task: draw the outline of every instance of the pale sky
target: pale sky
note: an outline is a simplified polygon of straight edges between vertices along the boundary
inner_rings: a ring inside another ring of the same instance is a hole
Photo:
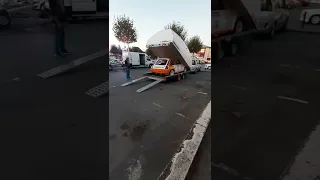
[[[116,39],[112,30],[112,25],[115,17],[119,15],[125,15],[131,18],[137,30],[138,36],[137,42],[130,44],[130,47],[136,46],[145,51],[147,41],[152,35],[161,30],[168,24],[174,21],[180,22],[188,32],[188,38],[195,35],[199,35],[204,45],[211,46],[211,0],[135,0],[137,1],[129,0],[109,0],[109,47],[113,44],[120,45],[124,48],[124,43],[119,43],[117,39]]]

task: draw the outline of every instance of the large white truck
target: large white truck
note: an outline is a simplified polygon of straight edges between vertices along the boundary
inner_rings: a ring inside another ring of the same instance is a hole
[[[197,66],[193,63],[193,59],[185,42],[175,32],[170,29],[162,30],[154,34],[147,42],[146,47],[150,49],[154,55],[158,58],[155,63],[150,69],[150,73],[146,73],[141,77],[137,79],[133,80],[122,85],[123,86],[127,86],[129,85],[145,79],[150,79],[155,81],[137,90],[137,92],[142,92],[150,88],[159,83],[166,81],[175,79],[176,80],[184,79],[186,75],[192,68]]]
[[[151,63],[152,65],[153,63],[150,58],[146,53],[134,52],[130,52],[125,51],[122,55],[122,65],[124,65],[126,59],[128,58],[130,63],[132,66],[133,67],[151,67]]]
[[[216,60],[220,60],[226,56],[231,56],[237,54],[239,47],[239,43],[237,43],[237,38],[246,34],[250,34],[256,32],[264,35],[272,39],[276,30],[280,30],[285,28],[288,21],[289,15],[281,10],[275,10],[275,2],[277,1],[271,0],[212,0],[212,37],[214,43],[212,49]],[[270,6],[263,10],[263,4],[270,4]]]
[[[172,75],[188,71],[192,66],[192,57],[190,52],[185,42],[181,38],[180,36],[170,29],[165,29],[167,30],[162,30],[154,34],[147,42],[146,48],[149,48],[158,59],[155,64],[151,67],[150,71],[155,74],[162,75]]]
[[[64,0],[64,4],[68,17],[75,19],[80,18],[108,18],[108,12],[109,6],[108,1],[104,0]],[[33,5],[34,10],[35,9],[40,9],[41,13],[43,15],[47,13],[50,9],[48,0],[41,0],[37,2]]]

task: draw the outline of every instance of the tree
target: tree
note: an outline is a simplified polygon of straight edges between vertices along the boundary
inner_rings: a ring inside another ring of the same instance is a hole
[[[119,52],[117,47],[115,46],[117,45],[111,45],[110,52],[113,54],[118,54]]]
[[[122,42],[128,45],[132,43],[137,42],[137,31],[135,27],[133,25],[133,20],[132,20],[124,15],[120,16],[118,16],[114,18],[113,27],[114,36],[118,39],[118,41]]]
[[[157,58],[151,50],[149,47],[146,51],[146,54],[152,58],[152,59],[156,59]]]
[[[138,47],[131,47],[133,48],[129,48],[129,52],[135,52],[144,53],[144,51],[143,51]]]
[[[187,43],[188,48],[190,52],[194,54],[195,53],[199,52],[201,49],[203,45],[203,44],[199,36],[194,36],[190,38]]]
[[[165,25],[165,29],[170,29],[174,31],[176,33],[181,37],[181,39],[185,41],[187,37],[187,31],[183,25],[182,26],[180,22],[173,21],[173,23],[171,23],[166,26]]]

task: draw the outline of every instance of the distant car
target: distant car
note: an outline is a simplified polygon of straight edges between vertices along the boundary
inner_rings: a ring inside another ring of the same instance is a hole
[[[269,36],[271,39],[274,36],[276,31],[279,31],[284,30],[287,28],[287,24],[289,20],[289,13],[286,11],[282,9],[277,9],[274,11],[262,11],[256,14],[255,16],[257,23],[256,22],[257,25],[258,33],[261,34]]]
[[[305,9],[301,11],[300,17],[300,21],[307,23],[312,23],[310,24],[316,25],[320,24],[320,9]]]
[[[191,65],[190,70],[192,73],[196,73],[200,71],[201,71],[201,64],[198,62],[200,61],[194,58],[193,60],[192,58],[192,67]]]
[[[207,63],[205,65],[205,70],[210,70],[211,68],[211,62]]]
[[[38,1],[33,1],[33,7],[31,7],[35,10],[40,10],[40,12],[46,12],[50,10],[49,1],[47,0],[36,0]]]
[[[5,8],[0,5],[0,29],[8,28],[11,24],[11,18],[10,14]]]

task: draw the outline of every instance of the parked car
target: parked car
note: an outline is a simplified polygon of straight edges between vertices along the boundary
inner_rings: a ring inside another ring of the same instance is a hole
[[[211,62],[209,62],[205,64],[205,70],[210,70],[211,68]]]
[[[286,30],[288,21],[289,21],[289,13],[285,10],[281,9],[277,9],[274,11],[262,11],[258,14],[256,16],[258,32],[260,34],[266,35],[270,38],[274,38],[273,37],[276,31]]]
[[[192,61],[192,67],[191,65],[190,70],[192,73],[196,73],[200,71],[201,71],[201,63],[200,65],[199,60],[194,58]]]
[[[0,29],[8,28],[11,24],[11,18],[10,14],[5,8],[0,5]]]
[[[310,23],[314,25],[320,24],[320,9],[305,9],[301,11],[300,17],[300,21],[307,23]]]
[[[50,10],[49,1],[47,0],[35,0],[37,1],[33,1],[33,9],[36,10],[41,10],[39,11],[44,12]]]

